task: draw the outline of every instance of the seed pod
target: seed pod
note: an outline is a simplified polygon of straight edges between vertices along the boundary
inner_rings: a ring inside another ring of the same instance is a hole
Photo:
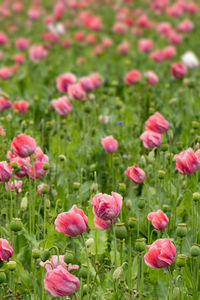
[[[190,249],[190,253],[192,257],[195,257],[200,256],[200,247],[197,245],[193,245]]]
[[[60,161],[66,161],[66,156],[62,154],[58,156]]]
[[[176,230],[177,236],[181,238],[185,237],[187,233],[187,225],[183,223],[179,223],[181,224],[178,224],[178,226]]]
[[[74,182],[73,185],[74,190],[78,190],[80,187],[80,183],[78,182]]]
[[[17,265],[15,261],[9,261],[7,264],[8,270],[10,271],[14,271],[16,269],[16,265]]]
[[[121,239],[125,239],[127,236],[127,230],[125,226],[124,227],[124,223],[119,223],[114,225],[116,226],[115,228],[115,232],[116,238]]]
[[[126,184],[124,183],[119,183],[119,190],[122,194],[123,193],[126,191]]]
[[[72,262],[74,258],[74,256],[72,252],[66,252],[64,256],[64,262],[67,264],[72,263]]]
[[[177,266],[180,267],[180,268],[185,266],[187,258],[187,256],[182,254],[179,254],[176,261]]]
[[[21,219],[17,218],[13,218],[10,224],[10,229],[15,232],[17,232],[21,230],[22,230],[23,226],[22,221],[21,223]]]
[[[6,282],[6,275],[3,270],[0,270],[0,284],[1,284],[5,282]]]
[[[81,278],[86,279],[88,275],[89,270],[88,270],[87,266],[83,266],[83,264],[79,272],[80,277],[83,277]]]
[[[130,217],[128,220],[128,224],[130,228],[135,228],[136,226],[137,219],[133,217]]]
[[[164,172],[166,171],[160,170],[158,172],[158,178],[160,179],[164,179],[166,173]]]
[[[200,199],[200,193],[196,192],[192,194],[194,195],[191,197],[193,197],[193,201],[196,202],[198,202]]]
[[[161,143],[160,148],[163,152],[167,151],[169,146],[167,145],[169,144],[162,144]]]
[[[144,251],[146,246],[145,239],[143,238],[139,239],[136,240],[135,248],[136,246],[136,251],[141,252],[143,252]]]
[[[139,209],[143,209],[145,206],[145,200],[142,198],[141,197],[138,201],[138,207]]]
[[[33,249],[32,251],[32,255],[34,259],[36,259],[40,258],[40,253],[41,253],[39,249]]]

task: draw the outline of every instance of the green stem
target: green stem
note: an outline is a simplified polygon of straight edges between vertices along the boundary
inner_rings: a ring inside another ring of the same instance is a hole
[[[87,247],[85,241],[83,234],[81,234],[81,236],[84,246],[86,253],[87,265],[88,269],[87,276],[87,299],[89,299],[89,259]]]

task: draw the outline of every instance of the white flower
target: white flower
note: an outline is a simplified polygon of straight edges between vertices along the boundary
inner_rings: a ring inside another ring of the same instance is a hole
[[[65,28],[63,24],[62,23],[58,23],[56,24],[56,28],[57,34],[63,35],[64,33],[65,35]]]
[[[199,61],[195,54],[193,52],[189,51],[187,52],[183,55],[182,56],[181,58],[182,62],[187,66],[185,67],[191,68],[195,68],[199,66]]]

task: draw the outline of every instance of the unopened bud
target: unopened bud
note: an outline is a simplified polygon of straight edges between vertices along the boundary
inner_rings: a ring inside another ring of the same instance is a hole
[[[14,261],[9,261],[7,264],[8,270],[10,271],[14,271],[16,268],[16,262]]]

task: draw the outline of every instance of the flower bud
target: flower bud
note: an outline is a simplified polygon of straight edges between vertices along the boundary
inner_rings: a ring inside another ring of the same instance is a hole
[[[117,223],[119,224],[114,224],[116,225],[115,230],[115,232],[116,238],[121,239],[121,240],[126,238],[127,236],[127,230],[123,223]]]
[[[192,257],[195,257],[200,256],[200,247],[197,245],[193,245],[190,249],[190,253]]]
[[[45,162],[43,165],[43,170],[47,171],[48,169],[49,171],[49,163]]]
[[[44,262],[49,259],[51,254],[50,254],[49,250],[45,250],[41,252],[41,260]]]
[[[25,197],[22,198],[20,205],[21,210],[24,211],[27,209],[28,204],[28,200],[26,194]]]
[[[177,236],[181,238],[185,237],[187,233],[187,225],[183,223],[179,223],[181,224],[178,224],[176,231]]]
[[[80,183],[78,182],[74,182],[73,185],[73,187],[75,191],[79,190],[80,186]]]
[[[143,252],[144,251],[146,246],[145,239],[143,238],[139,239],[136,240],[135,248],[136,246],[136,251],[141,252]]]
[[[41,190],[42,194],[47,194],[49,191],[49,186],[45,184],[44,184]]]
[[[65,253],[64,258],[64,262],[67,264],[72,263],[72,262],[74,258],[74,257],[73,253],[68,251],[68,252]]]
[[[158,178],[160,179],[164,179],[166,173],[164,172],[166,171],[160,170],[158,172]]]
[[[180,268],[185,266],[187,258],[187,256],[182,254],[179,254],[176,261],[177,266],[180,267]]]
[[[2,270],[0,270],[0,284],[4,283],[5,281],[6,283],[6,275],[4,271]]]
[[[87,239],[85,243],[87,248],[88,248],[94,245],[94,239],[92,238],[88,238],[90,239]]]
[[[172,297],[173,300],[178,300],[179,299],[180,291],[179,287],[174,287]]]
[[[40,253],[41,253],[39,249],[33,249],[32,251],[32,255],[34,259],[36,259],[40,258]]]
[[[94,193],[98,191],[98,184],[97,183],[93,183],[91,187],[91,192]]]
[[[119,190],[122,194],[123,193],[126,191],[126,184],[124,183],[119,183]]]
[[[10,224],[10,229],[15,232],[17,232],[21,230],[22,230],[23,226],[22,221],[21,223],[21,219],[17,218],[13,218]]]
[[[123,273],[123,267],[121,266],[117,268],[113,273],[113,280],[117,280],[116,281],[120,278]]]
[[[128,224],[130,228],[135,228],[136,226],[137,219],[133,217],[130,217],[128,220]]]
[[[17,265],[15,261],[9,261],[7,264],[8,270],[10,271],[14,271],[16,269],[16,265]]]
[[[196,202],[200,200],[200,193],[197,192],[193,193],[193,194],[192,198],[193,196],[193,201]]]
[[[15,161],[12,162],[12,167],[14,170],[18,168],[18,163]]]

